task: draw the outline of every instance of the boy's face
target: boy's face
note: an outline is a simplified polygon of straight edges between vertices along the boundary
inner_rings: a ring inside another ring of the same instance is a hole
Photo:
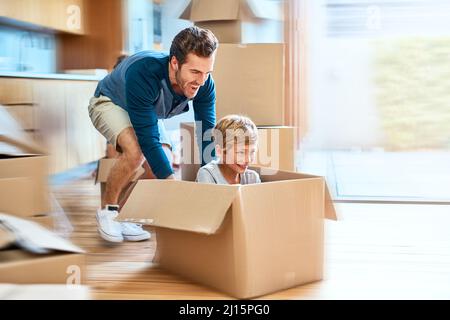
[[[195,97],[200,87],[203,86],[209,75],[213,71],[213,67],[215,58],[215,52],[209,57],[200,57],[190,52],[186,57],[186,60],[184,64],[180,65],[175,57],[172,57],[171,66],[175,72],[175,76],[177,87],[175,91],[181,93],[186,97],[190,99]]]
[[[224,164],[237,173],[242,174],[254,160],[256,155],[257,147],[255,144],[241,144],[237,143],[233,145],[233,148],[223,150],[222,153],[220,149],[218,153],[221,154],[220,155]]]

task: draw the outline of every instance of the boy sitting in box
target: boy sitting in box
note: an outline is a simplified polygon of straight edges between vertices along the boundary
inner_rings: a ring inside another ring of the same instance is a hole
[[[239,115],[228,115],[219,120],[213,130],[213,138],[218,159],[210,162],[198,170],[196,181],[201,183],[222,184],[248,184],[261,183],[258,173],[252,170],[248,169],[248,165],[253,162],[257,150],[258,134],[256,126],[250,118]]]

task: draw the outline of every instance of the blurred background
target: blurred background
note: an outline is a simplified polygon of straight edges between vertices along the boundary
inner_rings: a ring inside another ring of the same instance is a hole
[[[303,164],[333,179],[337,194],[340,198],[365,199],[408,199],[413,200],[450,199],[450,194],[446,187],[450,178],[449,148],[450,144],[450,100],[447,96],[450,78],[450,2],[437,0],[427,1],[396,0],[392,1],[321,0],[308,2],[307,15],[308,71],[308,132],[303,141]]]

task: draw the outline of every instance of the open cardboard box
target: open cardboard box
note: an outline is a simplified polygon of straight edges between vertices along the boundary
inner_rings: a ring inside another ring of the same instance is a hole
[[[191,0],[179,17],[182,19],[186,19],[194,22],[197,26],[211,30],[216,36],[221,43],[278,43],[283,42],[283,11],[282,4],[276,2],[264,0]]]
[[[47,180],[48,170],[48,158],[45,154],[45,151],[33,141],[32,137],[23,131],[14,119],[0,106],[0,212],[3,212],[23,217],[41,216],[49,213],[50,209]]]
[[[0,214],[0,253],[0,283],[29,284],[80,284],[84,282],[85,276],[85,261],[83,253],[84,251],[66,240],[59,237],[48,230],[35,223],[26,220],[11,216]],[[37,249],[49,251],[38,253],[30,249]],[[4,227],[4,222],[13,228],[9,229]],[[16,243],[16,247],[12,246]]]
[[[118,220],[136,222],[156,227],[157,251],[154,259],[161,267],[239,298],[250,298],[322,279],[324,258],[324,218],[337,219],[334,207],[324,179],[318,176],[257,167],[252,167],[261,174],[262,183],[251,185],[222,185],[202,184],[191,181],[161,180],[137,180],[129,197],[120,211]],[[114,159],[101,159],[99,163],[99,182],[105,182]],[[182,170],[197,170],[195,165],[185,165]],[[196,176],[194,171],[186,176]]]

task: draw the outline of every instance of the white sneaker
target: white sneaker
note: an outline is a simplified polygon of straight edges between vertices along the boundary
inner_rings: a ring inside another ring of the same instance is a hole
[[[122,222],[121,225],[123,238],[128,241],[139,241],[146,240],[151,238],[151,234],[147,231],[142,229],[142,225],[128,222]]]
[[[121,223],[114,221],[118,214],[118,210],[98,209],[96,215],[98,227],[98,230],[102,238],[110,242],[122,242],[124,238],[123,239],[122,232]]]

